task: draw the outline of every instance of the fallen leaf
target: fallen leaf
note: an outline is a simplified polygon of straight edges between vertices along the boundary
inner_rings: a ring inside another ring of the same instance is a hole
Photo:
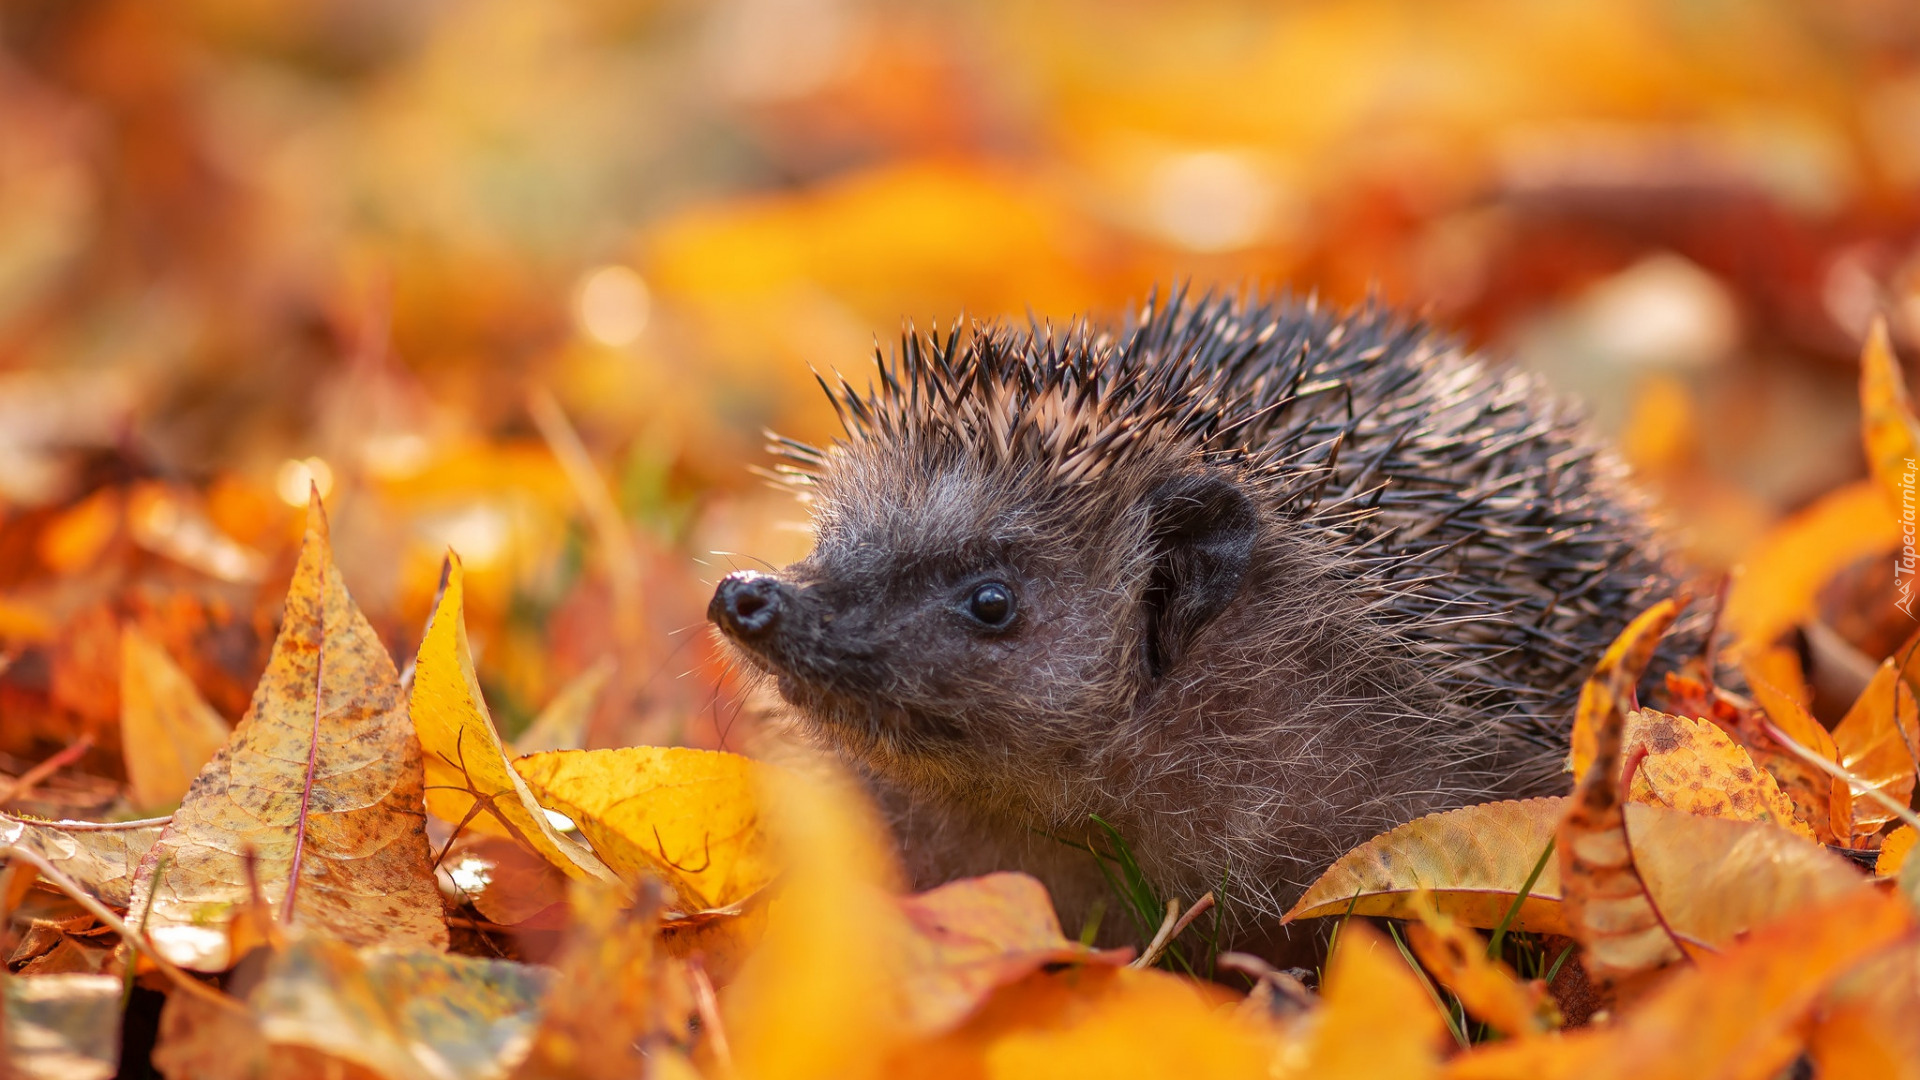
[[[1895,878],[1899,876],[1920,835],[1911,824],[1904,824],[1883,837],[1874,869],[1876,876],[1887,878]]]
[[[435,871],[444,891],[457,902],[471,903],[484,919],[502,925],[518,925],[566,902],[568,877],[551,863],[510,838],[475,832],[454,838]]]
[[[160,646],[131,624],[122,628],[121,696],[121,743],[128,776],[129,796],[135,806],[146,811],[173,807],[183,798],[198,773],[227,740],[230,731],[224,720],[205,702],[189,678]]]
[[[1826,987],[1846,970],[1911,932],[1911,920],[1901,901],[1864,889],[1815,910],[1808,910],[1757,929],[1750,937],[1672,974],[1611,1026],[1589,1028],[1559,1036],[1488,1044],[1468,1051],[1449,1062],[1447,1080],[1698,1080],[1701,1076],[1770,1078],[1789,1065],[1802,1046],[1804,1025]]]
[[[425,804],[430,813],[463,829],[471,825],[510,836],[542,855],[572,877],[613,883],[617,878],[598,857],[578,841],[557,832],[519,774],[510,765],[483,698],[472,663],[464,625],[464,571],[459,557],[449,552],[443,593],[420,646],[408,707],[424,754]]]
[[[911,932],[904,944],[905,978],[901,988],[907,1002],[909,1026],[928,1035],[950,1028],[970,1013],[995,987],[1013,982],[1044,965],[1067,962],[1125,963],[1132,950],[1097,952],[1062,935],[1049,893],[1037,880],[1019,873],[997,873],[958,881],[897,901]]]
[[[1488,803],[1424,816],[1373,838],[1337,859],[1302,895],[1281,921],[1351,914],[1415,919],[1414,896],[1425,891],[1435,909],[1476,928],[1489,929],[1499,926],[1551,840],[1569,800],[1558,797]],[[1512,923],[1515,929],[1563,935],[1558,863],[1550,858]]]
[[[661,953],[657,941],[661,904],[657,882],[644,885],[636,904],[620,886],[575,882],[570,893],[573,920],[527,1054],[512,1074],[513,1080],[623,1080],[644,1074],[648,1047],[668,1048],[683,1039],[693,1007],[684,973]]]
[[[1445,1023],[1428,992],[1400,952],[1379,933],[1360,921],[1343,926],[1328,965],[1323,1001],[1303,1047],[1285,1049],[1274,1064],[1272,1076],[1326,1079],[1392,1077],[1398,1080],[1439,1075],[1439,1052],[1446,1034]]]
[[[1198,983],[1153,970],[1100,966],[1033,974],[996,992],[966,1024],[938,1038],[909,1044],[897,1050],[880,1074],[904,1080],[971,1077],[999,1080],[1045,1077],[1058,1080],[1180,1077],[1195,1080],[1266,1077],[1275,1047],[1255,1026],[1238,1022],[1222,1007],[1226,996]]]
[[[1837,979],[1814,1013],[1806,1051],[1820,1078],[1872,1078],[1876,1080],[1920,1080],[1920,1025],[1913,1021],[1920,1013],[1920,942],[1910,940],[1872,957]]]
[[[1911,512],[1916,472],[1920,472],[1920,419],[1916,418],[1903,374],[1894,354],[1885,318],[1874,319],[1861,354],[1860,390],[1863,446],[1873,479],[1894,517]]]
[[[35,850],[104,903],[124,910],[130,906],[137,866],[160,837],[168,819],[149,819],[118,823],[101,823],[70,821],[41,821],[0,814],[0,847],[15,844]]]
[[[1621,786],[1623,732],[1628,702],[1660,639],[1677,614],[1678,604],[1666,599],[1634,619],[1609,648],[1583,687],[1576,724],[1587,723],[1591,732],[1591,763],[1584,769],[1555,835],[1565,920],[1571,936],[1581,943],[1583,964],[1591,980],[1603,988],[1621,985],[1680,959],[1680,950],[1641,878],[1628,832]]]
[[[123,984],[117,975],[58,974],[23,977],[0,972],[0,1074],[19,1080],[105,1080],[116,1075],[119,1066]]]
[[[1903,805],[1910,803],[1916,780],[1916,747],[1920,745],[1920,711],[1909,677],[1903,677],[1901,665],[1896,657],[1884,660],[1845,716],[1831,731],[1840,764],[1865,784],[1853,790],[1851,832],[1853,838],[1869,837],[1897,815],[1879,801],[1861,796],[1865,790],[1877,790]],[[1920,657],[1920,652],[1910,652],[1909,665]]]
[[[890,1060],[910,1031],[895,987],[900,972],[891,947],[906,933],[901,912],[889,892],[897,877],[882,825],[858,785],[828,761],[801,760],[794,769],[766,768],[759,793],[768,808],[767,823],[781,876],[778,901],[769,907],[765,937],[719,1003],[740,1075],[765,1080],[869,1080],[895,1075]]]
[[[316,493],[310,502],[306,532],[287,598],[285,619],[252,703],[230,740],[203,770],[140,868],[135,894],[152,893],[147,929],[158,951],[182,966],[203,971],[223,971],[232,961],[225,925],[248,896],[246,857],[252,851],[261,887],[281,923],[327,930],[348,945],[384,943],[444,948],[448,938],[425,838],[420,754],[391,661],[332,565],[325,518]]]
[[[675,909],[685,912],[730,906],[757,892],[773,878],[773,863],[761,825],[757,787],[765,770],[758,763],[735,754],[675,747],[632,747],[589,751],[554,751],[526,756],[512,763],[540,804],[570,817],[620,878],[632,884],[651,874],[666,882],[676,893]]]
[[[1284,917],[1284,921],[1346,914],[1417,919],[1416,893],[1429,891],[1434,908],[1469,926],[1488,930],[1499,926],[1566,810],[1566,797],[1481,804],[1422,818],[1384,833],[1337,860]],[[1777,826],[1697,816],[1646,804],[1628,803],[1626,820],[1637,866],[1676,936],[1690,947],[1717,949],[1748,931],[1802,906],[1824,902],[1868,886],[1863,875],[1842,857]],[[1512,925],[1518,929],[1566,935],[1559,864],[1550,859]]]
[[[1568,768],[1578,783],[1589,775],[1594,760],[1600,749],[1600,726],[1615,709],[1622,715],[1629,709],[1639,674],[1644,671],[1653,650],[1678,613],[1678,605],[1671,599],[1655,605],[1632,620],[1608,647],[1592,674],[1583,684],[1570,737]],[[1631,677],[1614,678],[1615,672],[1629,671]]]
[[[1776,824],[1813,840],[1813,830],[1797,817],[1792,803],[1769,772],[1757,765],[1745,750],[1718,726],[1652,710],[1637,710],[1627,718],[1627,743],[1649,749],[1641,759],[1631,787],[1631,798],[1699,815]]]
[[[1415,902],[1420,921],[1408,927],[1409,944],[1427,971],[1458,998],[1469,1012],[1503,1034],[1515,1037],[1558,1029],[1561,1023],[1560,1012],[1543,982],[1524,982],[1505,962],[1488,956],[1488,943],[1470,929],[1434,909],[1424,898]]]
[[[1806,764],[1796,754],[1778,752],[1777,741],[1768,739],[1775,752],[1766,754],[1762,763],[1781,782],[1786,793],[1813,828],[1817,840],[1844,846],[1851,840],[1852,793],[1846,782]],[[1801,701],[1772,681],[1759,665],[1748,663],[1745,672],[1756,701],[1769,720],[1801,746],[1836,764],[1839,756],[1830,731],[1809,714]]]
[[[279,952],[269,956],[241,1011],[220,1009],[188,995],[169,996],[153,1061],[170,1076],[206,1080],[237,1080],[265,1076],[328,1076],[355,1066],[385,1080],[497,1080],[522,1056],[551,974],[544,969],[503,960],[447,955],[436,951],[375,947],[358,949],[311,933],[294,933]]]
[[[513,741],[513,748],[522,754],[554,750],[578,749],[583,747],[586,728],[595,706],[616,668],[612,656],[604,656],[566,684],[542,710],[522,735]]]
[[[1745,655],[1770,647],[1780,635],[1799,624],[1813,606],[1820,588],[1838,572],[1861,559],[1892,551],[1900,541],[1899,527],[1875,482],[1863,480],[1830,492],[1774,528],[1734,574],[1721,615],[1721,625],[1730,636],[1735,653]]]

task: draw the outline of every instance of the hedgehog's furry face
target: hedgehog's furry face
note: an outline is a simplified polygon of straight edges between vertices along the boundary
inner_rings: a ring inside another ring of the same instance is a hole
[[[1224,473],[1176,458],[1105,485],[1099,499],[1046,486],[1030,474],[953,458],[934,468],[914,447],[867,443],[841,449],[815,490],[817,545],[808,558],[776,574],[740,573],[723,580],[710,607],[711,618],[822,735],[875,767],[927,779],[960,756],[1012,758],[1085,743],[1087,724],[1117,726],[1127,717],[1115,704],[1138,701],[1177,662],[1186,643],[1234,597],[1259,528],[1252,503]]]

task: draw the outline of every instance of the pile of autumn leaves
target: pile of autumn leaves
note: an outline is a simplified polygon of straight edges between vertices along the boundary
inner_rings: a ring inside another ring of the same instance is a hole
[[[1911,859],[1920,648],[1886,658],[1849,714],[1830,731],[1810,716],[1798,663],[1771,643],[1838,563],[1782,556],[1738,585],[1726,606],[1752,698],[1714,687],[1703,664],[1667,679],[1666,712],[1634,708],[1632,692],[1678,606],[1669,600],[1638,616],[1600,661],[1582,696],[1570,765],[1579,781],[1571,797],[1487,804],[1423,818],[1376,838],[1333,865],[1287,916],[1339,920],[1321,994],[1249,961],[1250,995],[1162,972],[1064,938],[1038,883],[1006,873],[900,896],[879,827],[858,795],[823,765],[663,747],[514,754],[487,717],[465,638],[461,567],[455,558],[412,671],[398,673],[332,567],[325,517],[316,498],[273,655],[243,722],[228,736],[160,649],[129,639],[129,716],[154,727],[139,742],[176,751],[135,767],[134,784],[181,800],[172,818],[112,825],[0,817],[7,912],[62,894],[83,916],[33,922],[4,981],[3,1041],[16,1074],[67,1079],[112,1076],[129,980],[166,993],[154,1065],[171,1078],[354,1076],[383,1078],[853,1076],[1767,1077],[1807,1055],[1820,1076],[1920,1076],[1920,859]],[[1920,428],[1881,334],[1866,353],[1867,442],[1883,500],[1906,458],[1920,458]],[[1571,1031],[1542,981],[1520,978],[1477,931],[1570,938],[1602,1011]],[[1848,525],[1863,501],[1848,492],[1787,526],[1780,543],[1791,554]],[[486,945],[509,933],[558,935],[547,965],[500,959]],[[1406,920],[1404,949],[1355,915]],[[1883,501],[1870,529],[1891,533]]]

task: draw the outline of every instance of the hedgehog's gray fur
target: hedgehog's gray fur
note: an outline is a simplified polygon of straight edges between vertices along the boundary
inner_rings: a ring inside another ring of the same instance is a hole
[[[1306,301],[1175,297],[1146,305],[1120,330],[989,327],[905,338],[868,391],[825,381],[848,433],[827,449],[778,440],[814,510],[818,544],[809,558],[776,576],[787,614],[777,636],[742,643],[741,656],[774,678],[804,728],[859,768],[895,819],[908,869],[921,885],[997,868],[1030,870],[1049,883],[1071,930],[1103,889],[1091,856],[1060,841],[1088,839],[1090,814],[1115,825],[1158,887],[1190,899],[1230,876],[1241,913],[1278,913],[1334,856],[1383,829],[1435,809],[1555,789],[1578,682],[1625,620],[1673,588],[1673,576],[1619,467],[1529,376],[1492,371],[1426,331],[1373,306],[1341,316]],[[1212,527],[1231,542],[1237,490],[1253,509],[1243,574],[1185,630],[1182,591],[1210,581]],[[952,596],[982,574],[1015,580],[1023,620],[1003,636],[968,634],[955,619]]]

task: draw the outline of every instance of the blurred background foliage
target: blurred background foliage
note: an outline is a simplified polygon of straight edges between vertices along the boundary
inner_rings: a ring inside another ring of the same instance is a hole
[[[0,10],[0,768],[14,772],[87,731],[99,774],[117,774],[119,633],[135,623],[168,648],[227,719],[237,720],[266,657],[309,480],[325,488],[344,576],[403,668],[418,642],[447,545],[466,558],[469,618],[485,687],[508,734],[607,656],[614,668],[590,727],[593,744],[667,740],[737,747],[741,704],[703,628],[707,588],[720,572],[804,551],[803,511],[757,478],[763,428],[823,441],[834,427],[808,366],[863,375],[872,349],[913,323],[1117,313],[1167,282],[1309,290],[1338,305],[1382,297],[1586,400],[1710,567],[1728,566],[1776,518],[1862,470],[1852,392],[1859,335],[1881,309],[1908,355],[1920,344],[1920,15],[1911,0],[1330,0],[1311,2],[741,0],[9,0]],[[85,785],[47,789],[84,814]]]

